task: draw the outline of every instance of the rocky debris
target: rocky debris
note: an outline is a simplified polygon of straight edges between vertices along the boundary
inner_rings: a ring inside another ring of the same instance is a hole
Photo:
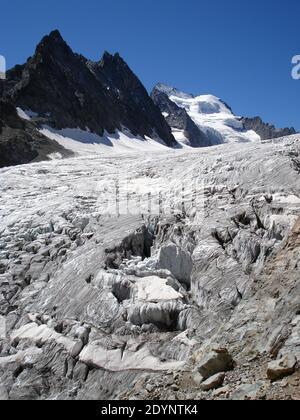
[[[81,55],[75,54],[63,39],[58,31],[54,31],[44,37],[38,45],[34,54],[24,65],[16,67],[8,71],[3,90],[3,98],[25,111],[30,111],[34,121],[38,125],[46,125],[56,129],[71,128],[88,130],[101,136],[106,132],[112,133],[125,127],[133,136],[148,137],[162,141],[169,146],[176,146],[176,142],[169,127],[142,84],[118,54],[112,55],[106,52],[99,62],[91,62]]]
[[[277,128],[273,125],[263,122],[260,117],[256,117],[252,118],[242,118],[242,122],[246,130],[254,130],[261,138],[261,140],[265,140],[283,137],[292,135],[296,134],[296,130],[293,128]]]
[[[241,400],[282,400],[299,399],[299,376],[294,375],[279,382],[271,383],[265,379],[265,366],[268,359],[264,356],[257,356],[254,360],[240,364],[232,371],[227,372],[225,377],[223,386],[214,390],[202,391],[199,383],[194,382],[190,371],[186,369],[175,373],[167,372],[162,376],[158,375],[147,374],[139,381],[137,380],[135,389],[127,392],[121,397],[124,399],[131,399],[134,394],[138,398],[149,400],[159,399],[168,400]],[[147,385],[148,391],[143,391]]]
[[[213,390],[222,386],[225,378],[225,373],[219,373],[213,376],[212,376],[203,382],[201,383],[200,387],[202,391],[208,391]]]
[[[228,350],[224,349],[216,349],[209,352],[202,358],[197,366],[197,369],[204,381],[219,373],[224,372],[230,371],[234,368],[234,364],[232,356],[228,352]]]
[[[287,355],[280,359],[269,363],[267,370],[267,374],[268,378],[272,381],[275,381],[291,375],[295,372],[297,364],[297,360],[295,356],[291,354]]]
[[[264,386],[264,382],[259,382],[255,384],[243,384],[237,387],[231,394],[230,399],[233,400],[257,400],[259,395],[262,390]]]
[[[215,398],[221,397],[223,396],[228,397],[230,395],[230,391],[231,389],[229,385],[225,385],[227,386],[224,386],[215,390],[212,394],[212,397]]]

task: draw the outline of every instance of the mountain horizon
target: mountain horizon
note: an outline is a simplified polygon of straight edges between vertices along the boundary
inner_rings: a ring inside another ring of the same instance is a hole
[[[61,401],[96,401],[97,414],[134,418],[138,415],[202,415],[200,400],[300,400],[300,142],[297,88],[299,60],[297,53],[299,2],[289,0],[284,3],[272,0],[244,2],[230,1],[118,0],[29,1],[16,0],[2,6],[0,96],[0,400]]]
[[[57,29],[52,31],[39,42],[33,55],[22,65],[18,65],[6,72],[6,80],[0,82],[0,97],[16,107],[18,115],[11,116],[10,121],[20,118],[25,128],[24,134],[19,130],[17,135],[24,137],[20,141],[23,146],[33,150],[28,155],[28,162],[45,156],[42,143],[33,141],[36,135],[46,137],[45,145],[51,141],[55,151],[46,156],[60,156],[88,151],[88,144],[119,145],[123,143],[117,141],[120,132],[126,144],[135,147],[130,137],[154,141],[153,145],[161,143],[169,147],[205,147],[228,142],[243,142],[264,140],[297,133],[293,128],[278,129],[273,126],[263,122],[261,118],[236,117],[229,106],[222,100],[212,95],[196,96],[184,93],[175,88],[157,83],[150,96],[142,83],[117,52],[113,55],[105,50],[101,59],[94,62],[73,51]],[[8,119],[1,124],[8,127],[1,143],[2,154],[7,155],[7,150],[11,150],[12,140],[15,132]],[[29,130],[32,136],[29,146],[28,135]],[[24,157],[20,156],[20,161],[24,163]],[[149,141],[143,144],[149,146]],[[22,123],[16,121],[14,125]]]

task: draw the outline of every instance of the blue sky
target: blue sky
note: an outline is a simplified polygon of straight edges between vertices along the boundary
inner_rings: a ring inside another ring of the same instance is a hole
[[[0,54],[6,57],[8,67],[24,62],[33,52],[35,46],[44,35],[57,27],[74,51],[79,52],[91,59],[99,60],[104,50],[119,52],[149,90],[159,81],[173,85],[183,90],[197,94],[211,93],[220,97],[230,105],[237,114],[251,116],[258,115],[279,126],[293,126],[300,130],[299,102],[300,82],[291,78],[292,56],[300,54],[300,38],[299,34],[300,0],[205,0],[42,0],[15,0],[11,2],[0,0],[1,12],[0,39]]]

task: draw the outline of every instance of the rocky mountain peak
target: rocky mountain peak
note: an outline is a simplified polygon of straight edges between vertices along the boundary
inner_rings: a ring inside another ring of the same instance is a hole
[[[121,57],[119,53],[111,54],[110,52],[106,51],[105,51],[103,55],[101,61],[100,59],[100,63],[104,65],[105,64],[110,63],[121,62],[125,63],[123,59]]]
[[[59,30],[55,29],[43,38],[42,42],[47,42],[45,41],[57,43],[66,44],[66,43],[63,38]]]
[[[44,53],[50,53],[52,54],[62,49],[69,52],[72,50],[70,48],[63,38],[58,30],[54,30],[49,34],[43,37],[41,41],[37,45],[35,54]]]
[[[5,89],[5,98],[21,109],[31,111],[43,118],[43,123],[55,129],[73,128],[90,131],[101,136],[106,132],[111,133],[127,128],[133,135],[143,137],[158,138],[170,147],[177,144],[167,123],[149,96],[143,85],[118,53],[113,55],[105,52],[100,62],[95,63],[78,54],[74,53],[62,37],[57,29],[41,40],[36,49],[34,56],[25,63],[21,69],[14,69],[9,72]]]

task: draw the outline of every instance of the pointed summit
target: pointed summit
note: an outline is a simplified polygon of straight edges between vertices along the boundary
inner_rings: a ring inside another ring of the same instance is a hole
[[[58,29],[54,29],[56,30],[51,31],[48,36],[45,37],[48,37],[50,39],[58,41],[64,41],[59,30]]]
[[[62,49],[66,51],[71,51],[71,49],[65,41],[58,30],[53,30],[55,31],[50,32],[50,34],[43,37],[39,44],[38,44],[36,49],[36,53],[41,53],[45,52],[48,54],[53,52],[54,53]]]
[[[107,51],[105,51],[100,61],[100,65],[102,66],[113,63],[125,63],[125,62],[122,58],[119,53],[112,54]]]
[[[47,35],[43,37],[40,43],[41,44],[47,44],[51,43],[60,44],[66,44],[66,43],[58,29],[54,30]]]

